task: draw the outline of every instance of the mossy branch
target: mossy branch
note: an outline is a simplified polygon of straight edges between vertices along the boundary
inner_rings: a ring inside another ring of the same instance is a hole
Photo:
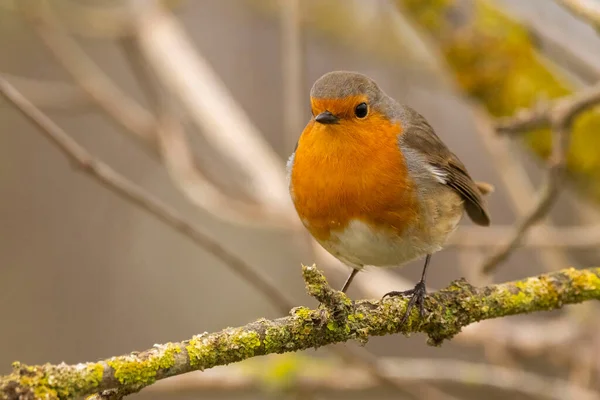
[[[463,280],[455,281],[448,287],[429,296],[426,301],[427,317],[420,321],[416,309],[403,326],[399,323],[407,304],[404,298],[388,298],[383,301],[361,300],[354,303],[346,296],[330,287],[322,273],[314,266],[302,266],[308,293],[321,302],[319,309],[300,307],[291,310],[289,316],[274,320],[261,319],[238,328],[228,328],[216,333],[203,333],[185,341],[155,346],[151,349],[90,363],[29,366],[15,362],[12,373],[0,378],[0,399],[63,399],[84,396],[106,391],[107,398],[119,398],[123,395],[136,392],[160,379],[189,372],[237,362],[261,355],[290,352],[353,340],[365,343],[369,337],[400,333],[424,332],[429,338],[428,343],[436,346],[458,334],[463,327],[478,321],[518,314],[558,309],[565,305],[600,298],[600,267],[578,270],[571,268],[522,280],[479,288],[474,287]]]

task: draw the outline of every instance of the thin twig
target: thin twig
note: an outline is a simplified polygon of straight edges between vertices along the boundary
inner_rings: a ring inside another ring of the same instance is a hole
[[[489,116],[479,109],[474,107],[473,112],[476,125],[483,143],[488,151],[491,160],[498,171],[503,171],[500,175],[503,185],[504,191],[507,195],[514,210],[519,218],[523,218],[534,206],[532,199],[535,199],[535,188],[527,173],[511,149],[507,139],[498,136],[493,128]],[[570,262],[564,252],[554,248],[548,248],[538,254],[547,270],[555,270]],[[541,238],[545,240],[545,226],[539,226],[538,230]],[[498,243],[505,245],[510,237],[514,236],[514,226],[504,241]],[[477,269],[481,272],[481,266]]]
[[[278,310],[286,312],[292,303],[282,291],[267,277],[238,257],[233,255],[218,243],[198,230],[174,210],[155,197],[124,177],[104,163],[94,158],[55,123],[18,92],[4,77],[0,74],[0,91],[4,97],[16,107],[18,111],[37,126],[45,137],[62,152],[65,157],[81,170],[110,190],[132,203],[182,234],[225,263],[252,286],[269,298]]]
[[[19,394],[26,398],[35,397],[35,393],[44,393],[47,400],[58,399],[57,393],[69,398],[115,389],[128,393],[137,391],[158,381],[172,376],[234,363],[262,355],[287,353],[354,340],[365,342],[370,337],[402,333],[422,332],[428,335],[430,344],[437,345],[459,333],[463,327],[481,320],[557,309],[565,305],[600,299],[600,268],[577,270],[571,268],[518,281],[476,288],[463,281],[454,282],[449,288],[432,294],[427,300],[428,316],[422,320],[417,309],[412,313],[406,324],[401,324],[398,316],[406,310],[408,299],[399,297],[382,301],[358,301],[354,303],[342,294],[337,304],[330,304],[329,308],[310,309],[299,307],[291,310],[289,316],[273,320],[261,319],[238,328],[228,328],[219,332],[199,334],[186,341],[156,345],[151,349],[91,363],[29,366],[13,363],[13,373],[0,378],[0,400],[14,398]],[[332,298],[337,292],[329,286],[322,273],[313,266],[303,266],[303,275],[309,294],[321,302]],[[586,392],[570,385],[565,392],[551,380],[539,386],[550,386],[545,393],[558,395],[562,398],[587,398]],[[419,368],[411,368],[418,378]]]
[[[93,103],[86,94],[79,87],[63,82],[29,78],[8,74],[3,75],[35,105],[40,108],[53,111],[66,111],[71,114],[79,112],[90,112],[93,108]]]
[[[47,47],[57,60],[73,78],[76,82],[98,105],[104,111],[127,130],[136,134],[136,138],[141,140],[146,150],[152,150],[154,137],[154,131],[155,121],[151,113],[149,112],[128,96],[116,85],[112,81],[64,30],[55,17],[45,0],[25,0],[17,4],[26,18],[31,24],[43,44]]]
[[[549,167],[547,173],[546,182],[538,195],[539,197],[536,203],[529,213],[526,214],[517,225],[512,236],[508,241],[488,257],[482,266],[481,271],[485,274],[491,274],[495,269],[498,266],[507,259],[514,250],[520,245],[523,238],[528,232],[528,230],[546,216],[556,201],[563,179],[564,165],[566,161],[566,154],[562,153],[557,163]],[[562,142],[564,137],[569,137],[569,132],[558,130],[554,138],[555,143]],[[553,145],[558,148],[558,144]]]
[[[600,103],[600,81],[594,85],[585,88],[569,96],[555,100],[554,102],[543,102],[532,108],[519,111],[514,116],[501,118],[496,124],[495,127],[498,133],[508,135],[518,135],[526,131],[551,125],[553,120],[560,119],[568,119],[589,108]],[[558,110],[563,110],[561,115],[555,114]]]

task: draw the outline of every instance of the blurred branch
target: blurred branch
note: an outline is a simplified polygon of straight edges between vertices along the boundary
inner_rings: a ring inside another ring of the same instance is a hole
[[[50,10],[46,0],[25,0],[17,4],[31,24],[40,39],[75,81],[103,111],[129,131],[135,133],[146,148],[152,150],[156,145],[153,134],[155,123],[154,116],[128,96],[116,85],[112,81],[64,30]]]
[[[105,39],[116,39],[124,37],[129,34],[129,15],[127,7],[123,1],[95,2],[91,5],[84,2],[69,0],[53,0],[45,5],[40,11],[43,13],[50,13],[53,17],[57,17],[57,20],[69,33],[85,37]],[[10,11],[17,11],[21,3],[29,0],[0,0],[0,7]],[[177,8],[183,0],[161,0],[161,4],[168,8]]]
[[[401,333],[423,332],[429,335],[429,344],[438,345],[460,332],[461,328],[477,321],[511,315],[557,309],[565,305],[600,298],[600,268],[577,270],[571,268],[523,280],[476,288],[463,281],[456,281],[448,288],[432,294],[427,300],[428,317],[422,321],[415,309],[405,325],[400,325],[398,316],[405,310],[408,300],[403,298],[395,298],[381,302],[364,300],[353,303],[342,293],[331,288],[320,271],[313,267],[303,266],[303,275],[309,294],[314,297],[325,307],[314,310],[301,307],[290,310],[290,316],[274,320],[261,319],[242,327],[226,329],[220,332],[197,335],[183,342],[156,345],[151,349],[92,363],[28,366],[15,363],[13,373],[0,378],[0,399],[12,399],[18,397],[54,399],[60,397],[75,397],[115,389],[129,393],[137,391],[159,380],[197,370],[204,370],[220,365],[226,365],[261,355],[291,352],[352,340],[367,341],[369,337]]]
[[[200,56],[174,16],[164,10],[154,1],[133,2],[135,11],[131,16],[140,48],[146,60],[152,67],[161,83],[170,90],[202,132],[207,140],[217,148],[222,155],[241,167],[251,180],[253,193],[267,209],[280,213],[288,221],[290,226],[301,226],[297,218],[291,218],[293,209],[285,183],[286,179],[282,162],[238,104],[234,100],[223,83],[207,62]]]
[[[437,400],[458,400],[453,396],[444,391],[424,382],[403,382],[393,378],[389,365],[381,361],[380,357],[368,351],[363,347],[357,347],[351,348],[347,346],[342,348],[334,347],[343,360],[347,362],[348,366],[354,365],[357,368],[362,370],[367,375],[380,387],[388,387],[393,389],[397,395],[418,400],[422,399],[425,394],[428,399]]]
[[[600,29],[600,5],[597,1],[593,0],[559,0],[557,1],[574,14],[579,16],[588,22],[592,25],[597,29]]]
[[[506,319],[487,321],[483,324],[469,325],[453,340],[467,346],[491,346],[503,349],[504,355],[515,354],[529,357],[550,354],[560,357],[562,365],[568,365],[580,363],[582,354],[587,351],[583,348],[579,351],[573,351],[573,343],[585,336],[581,326],[576,323],[570,314],[566,314],[561,317],[545,320],[521,321],[510,321]]]
[[[178,117],[172,95],[157,82],[153,73],[146,63],[139,49],[136,38],[132,37],[121,38],[121,43],[124,48],[124,52],[131,65],[140,84],[156,113],[157,117],[156,133],[161,157],[172,180],[183,194],[195,205],[226,221],[257,226],[269,225],[271,227],[289,228],[288,219],[275,218],[264,212],[265,208],[255,204],[248,203],[225,195],[206,178],[197,167],[183,127]]]
[[[515,250],[530,228],[547,215],[556,200],[565,176],[567,157],[574,117],[600,102],[600,83],[559,101],[553,105],[540,107],[534,110],[523,112],[512,120],[505,120],[498,125],[499,132],[515,132],[532,129],[542,124],[549,124],[553,132],[552,153],[549,160],[545,183],[538,195],[538,200],[534,206],[519,222],[510,240],[491,255],[482,266],[482,272],[489,274]]]
[[[276,285],[272,284],[270,279],[229,252],[218,243],[195,228],[174,210],[99,160],[95,159],[63,130],[25,98],[9,83],[0,74],[0,93],[10,102],[15,105],[18,111],[37,126],[47,139],[61,151],[63,155],[79,169],[84,172],[110,190],[171,227],[223,262],[251,285],[270,299],[275,307],[285,312],[289,309],[288,304],[292,304]]]
[[[542,376],[519,369],[504,368],[487,364],[455,360],[415,358],[405,358],[385,357],[378,361],[386,367],[389,378],[405,384],[415,381],[426,381],[432,383],[454,383],[470,386],[475,385],[549,399],[562,400],[571,397],[580,399],[596,399],[598,394],[585,388],[576,386],[565,380]],[[160,381],[143,392],[161,394],[198,393],[202,391],[243,391],[251,389],[258,390],[269,384],[264,382],[264,372],[277,366],[270,366],[268,362],[255,362],[249,365],[230,365],[227,369],[217,368],[201,372],[194,372]],[[299,361],[298,371],[290,377],[285,377],[285,389],[299,387],[312,391],[350,392],[378,388],[378,383],[362,370],[351,366],[336,365],[318,360],[305,362]]]
[[[513,135],[521,134],[526,131],[547,126],[556,129],[562,125],[571,125],[571,120],[580,113],[600,103],[600,81],[592,86],[584,88],[572,95],[561,98],[552,102],[541,102],[535,107],[517,112],[514,116],[499,119],[496,125],[496,129],[500,134]]]
[[[223,193],[199,172],[197,165],[186,143],[184,133],[175,130],[174,120],[168,120],[167,124],[171,130],[168,141],[164,140],[165,136],[157,137],[156,132],[159,123],[153,115],[124,93],[64,31],[57,22],[45,1],[35,0],[36,7],[27,0],[20,5],[24,13],[31,21],[40,38],[81,87],[107,114],[129,131],[135,134],[140,143],[154,156],[168,155],[167,161],[176,161],[176,163],[167,163],[167,167],[179,188],[197,205],[219,218],[230,222],[284,229],[293,229],[298,220],[290,213],[284,212],[276,207],[268,207],[242,201],[228,196]],[[148,85],[143,85],[142,89],[148,89]],[[166,131],[162,126],[161,131]]]
[[[67,111],[71,112],[84,111],[90,111],[92,104],[87,95],[78,87],[62,82],[29,78],[8,74],[4,74],[5,78],[10,82],[29,99],[34,104],[38,107],[55,111]]]

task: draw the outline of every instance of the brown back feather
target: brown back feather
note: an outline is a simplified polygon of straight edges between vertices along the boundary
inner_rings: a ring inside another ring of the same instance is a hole
[[[482,195],[493,190],[487,185],[476,184],[470,176],[463,163],[446,146],[435,133],[433,129],[420,114],[408,107],[399,105],[402,110],[397,116],[402,125],[402,131],[401,138],[403,145],[407,146],[421,154],[426,162],[445,175],[445,184],[455,190],[465,200],[465,209],[470,219],[478,225],[487,226],[491,223],[485,202]]]

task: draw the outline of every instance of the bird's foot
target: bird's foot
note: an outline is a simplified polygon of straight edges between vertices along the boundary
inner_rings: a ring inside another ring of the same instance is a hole
[[[416,305],[419,309],[421,319],[425,319],[425,312],[424,301],[427,295],[426,285],[424,281],[419,281],[414,288],[409,290],[403,291],[392,291],[385,294],[382,298],[382,300],[386,297],[395,297],[397,296],[410,297],[405,313],[401,321],[400,320],[400,325],[403,325],[406,321],[411,312],[413,307]]]

